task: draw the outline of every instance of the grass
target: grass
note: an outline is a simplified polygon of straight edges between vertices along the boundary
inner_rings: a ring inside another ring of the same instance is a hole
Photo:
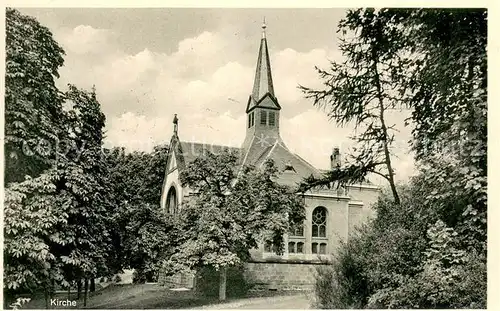
[[[190,291],[171,291],[164,287],[153,284],[141,284],[139,285],[127,284],[125,285],[111,285],[102,290],[93,293],[89,295],[86,308],[93,309],[174,309],[187,308],[204,305],[214,301],[203,297],[199,297]],[[45,301],[43,297],[37,297],[25,306],[23,309],[45,309]],[[77,303],[77,309],[83,309],[83,297]],[[66,300],[68,294],[62,294],[53,297]],[[76,301],[76,293],[70,297]],[[58,308],[54,307],[56,309],[63,309],[63,307]]]
[[[180,309],[214,305],[220,304],[216,297],[204,297],[192,291],[172,291],[167,288],[153,284],[126,284],[124,285],[111,285],[99,291],[90,294],[88,299],[86,308],[93,309]],[[287,296],[297,294],[297,292],[277,292],[264,291],[260,292],[250,292],[244,297],[227,299],[226,303],[236,302],[245,299],[259,297]],[[45,309],[45,301],[43,297],[37,297],[22,308],[25,309]],[[76,309],[83,309],[83,297],[77,303]],[[65,300],[67,299],[67,294],[61,294],[54,297]],[[76,294],[72,294],[71,299],[76,299]],[[63,309],[63,307],[51,307],[55,309]],[[70,307],[65,308],[70,310]]]

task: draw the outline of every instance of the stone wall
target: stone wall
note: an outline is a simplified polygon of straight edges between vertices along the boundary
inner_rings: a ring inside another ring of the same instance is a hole
[[[158,283],[169,288],[190,288],[190,289],[194,288],[195,277],[194,274],[186,273],[179,273],[175,275],[167,276],[166,276],[164,272],[160,272],[158,280]]]
[[[246,264],[245,265],[244,274],[246,282],[250,285],[252,289],[259,290],[309,290],[314,288],[316,268],[317,267],[325,263],[295,263],[251,262]]]

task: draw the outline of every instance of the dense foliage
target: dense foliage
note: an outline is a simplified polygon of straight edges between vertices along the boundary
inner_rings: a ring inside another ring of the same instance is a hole
[[[115,249],[119,258],[121,268],[136,269],[135,282],[153,281],[157,279],[160,266],[163,258],[168,255],[173,238],[173,221],[170,216],[159,208],[161,190],[166,162],[167,150],[165,146],[156,146],[151,153],[137,151],[129,153],[122,148],[115,148],[105,151],[108,168],[110,172],[109,179],[111,187],[111,193],[114,209],[112,213],[113,226],[111,230]]]
[[[36,177],[52,165],[56,157],[53,147],[62,139],[64,113],[62,109],[63,98],[55,85],[55,78],[59,77],[58,70],[63,64],[64,51],[53,38],[49,29],[39,24],[34,18],[21,15],[18,11],[7,8],[6,15],[5,103],[5,174],[4,179],[6,183],[25,180],[26,175]]]
[[[335,181],[340,184],[363,180],[368,173],[379,174],[388,181],[391,190],[376,202],[377,217],[365,225],[338,250],[334,264],[320,269],[316,289],[319,307],[338,308],[475,308],[486,306],[487,200],[487,105],[486,10],[417,10],[350,10],[338,27],[343,36],[340,46],[346,61],[332,64],[331,70],[318,70],[325,81],[325,90],[304,89],[317,105],[329,107],[330,118],[341,124],[352,122],[362,130],[356,138],[360,148],[349,165],[333,170],[320,180],[307,180],[304,189]],[[236,156],[229,153],[201,156],[183,170],[180,180],[196,195],[184,203],[178,215],[166,215],[159,207],[167,151],[165,146],[158,146],[151,152],[126,152],[121,148],[102,150],[105,120],[95,90],[82,90],[72,84],[63,92],[54,85],[65,54],[47,28],[15,10],[7,8],[6,12],[4,261],[4,302],[18,308],[23,302],[19,295],[43,291],[47,300],[56,287],[67,287],[102,276],[108,276],[126,268],[135,268],[137,283],[155,279],[162,265],[170,274],[186,269],[220,270],[221,293],[225,293],[227,267],[234,267],[248,259],[250,250],[264,239],[272,240],[278,254],[283,251],[283,236],[290,226],[303,220],[303,203],[290,189],[275,183],[277,171],[273,162],[267,162],[262,171],[246,166],[235,172]],[[410,107],[413,127],[412,145],[421,172],[407,184],[396,187],[391,161],[392,127],[385,122],[385,112],[400,105]]]
[[[356,144],[346,165],[334,169],[321,178],[308,178],[302,186],[303,189],[335,182],[342,184],[363,181],[368,174],[376,174],[388,182],[395,201],[399,202],[399,195],[395,185],[393,163],[393,150],[394,135],[397,131],[394,125],[389,123],[387,115],[389,111],[402,107],[403,98],[394,95],[400,90],[398,82],[406,74],[405,67],[407,62],[401,55],[404,51],[401,43],[402,30],[396,27],[390,27],[391,14],[382,11],[377,15],[371,10],[366,10],[361,17],[360,11],[350,11],[339,24],[339,29],[342,33],[338,47],[344,57],[343,61],[333,62],[328,70],[317,69],[325,87],[320,90],[301,87],[307,98],[311,98],[314,105],[326,108],[329,118],[341,126],[349,124],[356,128],[356,133],[352,138]]]
[[[463,238],[452,228],[446,226],[433,206],[427,204],[427,195],[431,190],[425,182],[425,178],[417,177],[407,186],[401,187],[401,204],[395,205],[390,196],[384,195],[374,207],[377,212],[377,218],[364,226],[341,247],[335,255],[335,264],[319,269],[316,288],[319,307],[327,308],[484,308],[486,304],[486,264],[484,255],[476,251],[466,251],[460,245]]]
[[[201,156],[191,163],[181,173],[181,181],[197,194],[183,205],[178,217],[179,246],[166,263],[166,270],[171,273],[187,269],[192,270],[205,266],[209,266],[221,271],[221,299],[225,299],[225,275],[226,267],[235,266],[249,259],[251,249],[257,247],[259,242],[266,239],[272,240],[277,247],[277,252],[283,252],[283,237],[290,223],[297,223],[303,220],[303,201],[293,193],[292,189],[278,184],[275,180],[278,170],[272,161],[266,162],[265,168],[261,170],[250,167],[244,167],[237,171],[237,156],[228,151],[217,155],[209,154]]]
[[[412,109],[411,122],[414,126],[412,144],[420,171],[409,183],[398,190],[400,201],[385,195],[376,204],[377,217],[362,228],[341,247],[337,254],[335,264],[319,271],[316,291],[319,307],[331,308],[486,308],[487,197],[486,192],[487,151],[486,50],[486,10],[404,10],[384,9],[376,11],[369,9],[350,11],[340,25],[340,30],[350,31],[359,37],[367,36],[376,41],[377,35],[369,31],[374,24],[383,22],[385,30],[397,29],[386,43],[390,47],[404,51],[397,59],[405,75],[393,77],[394,95]]]
[[[168,253],[167,236],[171,228],[170,219],[159,210],[159,205],[166,153],[165,146],[156,147],[152,153],[137,153],[127,154],[121,149],[103,150],[105,118],[100,106],[95,89],[87,91],[70,84],[65,92],[61,91],[54,84],[58,69],[63,63],[64,52],[54,40],[49,30],[30,17],[24,16],[14,9],[7,9],[6,106],[6,164],[4,210],[5,215],[4,282],[5,306],[15,301],[17,296],[44,291],[47,303],[55,288],[78,285],[79,292],[84,279],[86,290],[96,277],[111,275],[125,268],[135,268],[144,276],[155,275],[162,258]]]
[[[94,92],[87,92],[70,85],[68,91],[62,95],[66,109],[62,111],[64,123],[60,125],[63,130],[65,140],[71,148],[57,154],[57,161],[50,167],[34,178],[26,176],[24,181],[7,183],[5,199],[5,244],[4,255],[6,266],[5,283],[6,293],[9,298],[16,293],[31,292],[44,288],[47,297],[54,289],[54,285],[69,286],[72,281],[86,280],[109,272],[109,254],[107,250],[111,248],[109,233],[110,226],[108,193],[105,164],[101,155],[102,135],[105,120]]]

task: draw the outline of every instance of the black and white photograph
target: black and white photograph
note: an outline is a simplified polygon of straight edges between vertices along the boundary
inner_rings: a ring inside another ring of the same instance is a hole
[[[479,7],[316,7],[119,7],[111,7],[5,7],[5,66],[3,114],[3,309],[487,309],[488,276],[487,270],[488,242],[487,184],[488,90],[488,9]]]

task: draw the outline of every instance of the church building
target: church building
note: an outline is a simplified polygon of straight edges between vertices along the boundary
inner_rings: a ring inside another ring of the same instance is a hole
[[[287,289],[310,288],[314,283],[314,267],[325,263],[335,251],[341,240],[346,240],[355,227],[373,215],[373,211],[370,207],[377,199],[380,192],[379,188],[369,183],[348,185],[342,189],[314,189],[302,194],[306,207],[304,224],[285,235],[285,252],[280,257],[274,253],[271,244],[263,242],[259,249],[251,250],[252,260],[246,264],[244,274],[247,282],[266,288]],[[193,195],[187,187],[182,187],[179,178],[180,172],[192,161],[208,151],[215,154],[224,149],[239,153],[239,165],[250,165],[261,168],[267,159],[273,159],[281,172],[278,182],[285,185],[294,186],[308,176],[319,176],[324,172],[315,167],[289,149],[280,134],[280,112],[287,107],[281,106],[274,88],[266,32],[264,23],[258,54],[254,82],[245,110],[247,116],[245,124],[246,136],[240,148],[182,141],[180,137],[178,119],[174,116],[174,132],[169,145],[165,175],[161,199],[161,208],[170,213],[175,213],[182,208],[183,202]],[[341,166],[339,148],[334,148],[330,157],[331,167]]]

